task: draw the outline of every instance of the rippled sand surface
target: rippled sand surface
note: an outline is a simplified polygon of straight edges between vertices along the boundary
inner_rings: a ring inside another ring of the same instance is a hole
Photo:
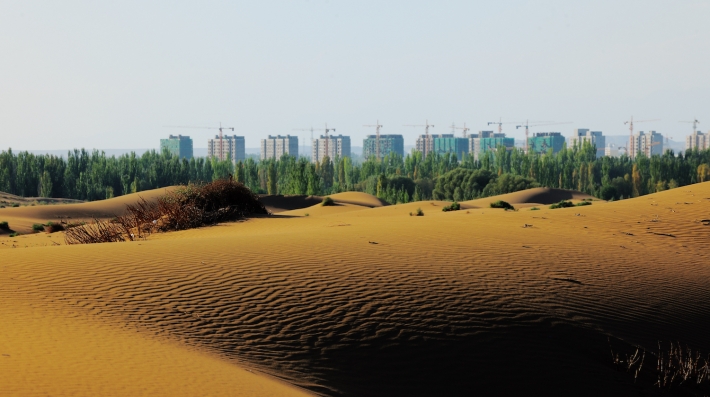
[[[530,211],[527,207],[516,212],[479,208],[443,213],[440,201],[371,208],[353,203],[289,211],[268,217],[188,231],[154,235],[148,241],[80,246],[31,247],[34,236],[25,237],[28,248],[0,250],[0,297],[52,313],[68,324],[78,323],[105,328],[104,346],[132,346],[119,335],[127,335],[229,365],[243,373],[266,374],[320,395],[527,395],[534,391],[549,395],[627,395],[646,390],[611,365],[608,339],[654,349],[658,340],[676,340],[710,353],[710,251],[706,249],[710,227],[710,182],[628,200],[567,209]],[[42,360],[28,360],[25,367],[12,367],[12,358],[0,357],[0,371],[21,374],[34,364],[38,371],[55,371]],[[33,317],[11,306],[0,311],[0,320],[30,326]],[[86,382],[109,386],[115,379],[107,375]],[[151,377],[157,384],[171,382],[159,374]],[[0,349],[13,344],[0,333]],[[408,216],[419,207],[426,213],[424,217]],[[125,368],[116,364],[113,373],[117,378]],[[38,336],[45,345],[49,336]]]

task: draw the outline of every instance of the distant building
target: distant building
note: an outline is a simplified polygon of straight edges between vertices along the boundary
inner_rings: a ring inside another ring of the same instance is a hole
[[[188,136],[176,135],[178,136],[170,135],[168,139],[161,139],[160,142],[161,153],[163,150],[167,150],[174,155],[178,156],[181,158],[191,159],[193,156],[193,143],[192,139]]]
[[[650,131],[647,133],[640,131],[632,136],[630,144],[629,153],[633,159],[639,153],[644,153],[647,157],[651,157],[653,155],[661,155],[663,152],[663,136],[655,131]]]
[[[705,134],[699,131],[697,131],[692,134],[686,137],[686,150],[703,150],[710,149],[710,132],[706,133]]]
[[[401,156],[404,156],[404,140],[402,135],[396,134],[390,134],[386,135],[382,134],[379,136],[380,142],[380,159],[391,153],[395,153]],[[363,141],[363,157],[366,159],[372,156],[377,156],[377,135],[368,135]]]
[[[605,138],[601,131],[591,131],[588,129],[576,129],[573,135],[570,140],[570,147],[577,145],[582,146],[584,142],[588,142],[592,145],[596,145],[596,156],[597,158],[601,157],[605,155]]]
[[[434,138],[452,138],[455,136],[452,134],[431,134],[425,135],[423,134],[418,137],[416,141],[416,150],[422,152],[423,158],[427,158],[425,157],[434,150]]]
[[[619,157],[619,149],[611,146],[607,146],[604,150],[604,156],[611,157]]]
[[[551,148],[553,154],[561,151],[565,144],[565,139],[560,132],[541,132],[537,133],[534,133],[532,137],[528,138],[528,151],[540,154],[546,154]]]
[[[230,135],[224,135],[222,139],[222,158],[226,160],[229,158],[234,162],[243,161],[246,159],[245,152],[245,138],[242,136]],[[215,135],[215,138],[208,140],[208,156],[211,157],[220,158],[220,140],[218,135]]]
[[[465,155],[469,152],[469,139],[460,137],[448,136],[450,137],[434,138],[433,141],[433,152],[440,154],[451,153],[455,154],[459,160],[463,160]]]
[[[272,159],[280,159],[285,154],[292,155],[290,156],[298,157],[298,137],[289,135],[283,136],[280,135],[274,136],[269,135],[267,139],[261,139],[261,149],[260,158],[261,160]]]
[[[320,163],[326,155],[332,160],[338,157],[351,157],[351,142],[349,136],[337,135],[329,135],[327,138],[322,135],[318,139],[314,139],[312,143],[312,147],[311,162]],[[326,152],[326,140],[328,148]]]
[[[493,131],[480,131],[475,134],[469,134],[468,138],[469,152],[473,155],[475,160],[478,160],[482,154],[490,150],[496,150],[499,146],[503,146],[511,150],[514,146],[514,138],[509,138],[503,133],[496,133]]]

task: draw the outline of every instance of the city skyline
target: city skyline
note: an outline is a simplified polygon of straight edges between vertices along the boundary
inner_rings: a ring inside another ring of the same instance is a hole
[[[567,136],[576,127],[602,131],[609,136],[629,134],[624,122],[630,118],[662,120],[637,126],[636,130],[655,130],[679,140],[691,133],[691,125],[678,123],[698,117],[703,132],[709,101],[710,77],[704,70],[710,56],[704,49],[710,33],[702,27],[710,15],[710,3],[698,1],[679,2],[670,7],[663,1],[596,2],[578,5],[560,1],[513,1],[482,4],[454,1],[432,7],[424,2],[338,3],[319,0],[307,2],[173,4],[165,2],[88,5],[82,2],[47,4],[24,2],[4,4],[0,13],[0,67],[2,96],[0,100],[0,145],[1,149],[143,148],[176,131],[164,125],[232,126],[250,142],[270,134],[287,134],[298,128],[321,128],[326,122],[359,142],[373,130],[362,126],[380,120],[383,134],[401,134],[412,141],[421,132],[401,125],[422,123],[427,119],[436,126],[431,133],[450,133],[449,124],[466,125],[473,131],[487,130],[487,122],[537,120],[574,121],[573,126],[555,129]],[[503,131],[518,140],[525,134],[509,124]],[[186,131],[198,142],[211,136]],[[310,139],[309,133],[298,133],[300,139]]]

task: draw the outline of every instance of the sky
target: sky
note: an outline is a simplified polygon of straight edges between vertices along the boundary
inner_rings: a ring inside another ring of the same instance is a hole
[[[522,140],[524,132],[514,126],[522,120],[571,123],[534,127],[530,131],[559,131],[568,137],[576,127],[603,131],[605,135],[629,134],[624,120],[661,120],[636,123],[636,130],[655,130],[680,142],[692,131],[692,124],[678,121],[700,119],[699,130],[710,131],[710,1],[621,1],[509,1],[367,1],[302,0],[278,1],[123,1],[119,2],[0,0],[0,150],[112,149],[159,148],[159,140],[171,134],[191,135],[195,147],[204,147],[217,130],[170,128],[165,126],[235,127],[233,134],[246,136],[246,147],[256,147],[267,134],[297,134],[303,139],[311,134],[293,129],[323,128],[326,123],[340,134],[351,136],[353,146],[362,146],[362,139],[375,130],[364,126],[380,121],[382,134],[403,134],[408,145],[425,129],[402,125],[432,123],[431,133],[451,133],[451,124],[470,126],[472,132],[494,129],[486,123],[503,119],[503,132]]]

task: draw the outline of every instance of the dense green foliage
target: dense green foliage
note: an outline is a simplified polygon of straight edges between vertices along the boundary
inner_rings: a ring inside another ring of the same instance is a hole
[[[334,206],[335,204],[334,200],[331,197],[327,196],[322,200],[321,205],[324,206]]]
[[[442,210],[443,212],[456,211],[460,210],[460,205],[458,202],[454,201],[453,203],[448,206],[443,207]]]
[[[489,207],[494,208],[498,208],[508,210],[515,210],[514,206],[507,202],[506,201],[498,200],[499,201],[491,202]]]
[[[566,208],[573,207],[576,205],[575,204],[569,201],[566,201],[564,200],[557,203],[550,205],[549,209],[553,209]]]
[[[625,156],[595,158],[595,147],[586,144],[580,147],[565,148],[557,154],[526,154],[520,149],[508,150],[502,148],[484,153],[478,161],[468,155],[461,161],[453,154],[433,154],[424,158],[416,151],[404,157],[392,154],[379,161],[371,158],[357,165],[349,158],[324,159],[320,164],[312,164],[308,159],[285,156],[277,160],[255,161],[251,158],[239,163],[202,158],[180,159],[167,152],[161,153],[151,151],[139,156],[131,154],[111,158],[98,151],[73,150],[66,158],[46,155],[34,155],[26,152],[14,153],[10,150],[0,152],[0,191],[27,197],[34,196],[97,200],[162,187],[193,182],[208,182],[232,175],[256,193],[326,195],[344,191],[363,191],[391,203],[403,203],[428,199],[437,199],[461,201],[511,192],[539,186],[578,190],[606,200],[628,198],[704,181],[710,180],[710,151],[688,151],[677,157],[671,152],[649,158],[641,154],[634,159]]]

